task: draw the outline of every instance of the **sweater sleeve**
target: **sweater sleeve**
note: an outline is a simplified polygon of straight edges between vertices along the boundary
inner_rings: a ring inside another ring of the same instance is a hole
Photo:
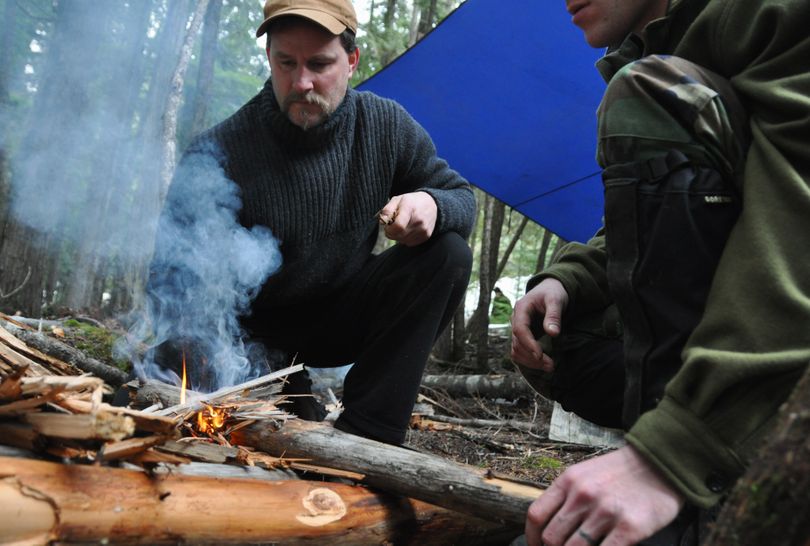
[[[703,317],[683,351],[684,366],[668,386],[661,405],[641,417],[626,438],[668,476],[693,504],[712,506],[740,476],[810,360],[810,261],[806,256],[810,243],[810,80],[810,37],[805,26],[810,17],[810,4],[801,0],[765,0],[761,2],[730,1],[709,4],[717,16],[713,43],[716,64],[731,69],[731,81],[749,111],[752,139],[743,177],[744,210],[731,233],[715,276]]]
[[[423,191],[431,195],[437,204],[438,215],[434,233],[456,232],[466,239],[470,235],[474,221],[476,208],[474,196],[469,184],[459,173],[449,167],[446,161],[437,156],[437,151],[428,133],[402,107],[397,105],[399,111],[398,158],[395,179],[392,189],[392,195],[418,191]]]

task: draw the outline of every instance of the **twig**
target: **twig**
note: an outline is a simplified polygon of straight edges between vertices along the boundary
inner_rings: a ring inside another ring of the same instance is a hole
[[[542,429],[533,423],[514,420],[464,419],[440,415],[433,415],[428,418],[431,420],[464,426],[479,427],[494,427],[498,428],[508,427],[517,430],[530,432],[532,431],[541,432]]]
[[[23,288],[30,278],[32,270],[31,266],[28,266],[28,270],[26,276],[20,285],[7,294],[4,294],[0,289],[0,299],[5,299],[9,298],[18,292]]]
[[[179,414],[190,409],[198,408],[203,402],[214,402],[239,392],[256,388],[291,374],[303,370],[303,364],[297,364],[247,382],[235,386],[223,388],[211,393],[204,394],[199,397],[182,404],[175,405],[156,412],[156,415],[168,416],[174,414]]]

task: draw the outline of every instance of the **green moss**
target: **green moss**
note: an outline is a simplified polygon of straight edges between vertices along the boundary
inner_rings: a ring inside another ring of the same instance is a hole
[[[546,456],[539,456],[535,457],[531,456],[526,456],[521,464],[525,468],[545,470],[558,470],[562,468],[563,464],[561,461],[555,458]]]
[[[114,358],[112,349],[119,336],[112,331],[85,323],[80,322],[74,319],[65,320],[65,335],[70,344],[87,356],[116,367],[127,373],[132,365],[127,360]]]

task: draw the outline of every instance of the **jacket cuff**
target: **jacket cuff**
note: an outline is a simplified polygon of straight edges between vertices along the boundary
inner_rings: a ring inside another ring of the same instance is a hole
[[[704,508],[712,507],[728,492],[745,468],[737,454],[725,443],[698,417],[679,405],[671,397],[665,397],[656,408],[642,415],[626,436],[627,441],[642,453],[645,458],[660,470],[691,504]]]

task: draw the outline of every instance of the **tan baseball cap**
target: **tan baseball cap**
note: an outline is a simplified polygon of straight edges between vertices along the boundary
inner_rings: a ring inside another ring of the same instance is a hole
[[[334,35],[338,35],[347,29],[357,33],[357,19],[355,11],[350,0],[266,0],[264,7],[264,20],[257,30],[256,35],[258,37],[267,32],[270,22],[276,18],[289,15],[299,16],[310,20],[325,28]]]

